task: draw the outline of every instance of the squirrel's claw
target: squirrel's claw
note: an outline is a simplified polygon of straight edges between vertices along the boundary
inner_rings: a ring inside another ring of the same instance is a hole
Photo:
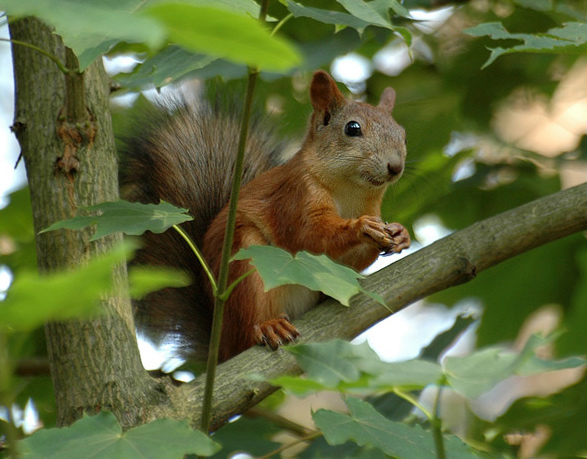
[[[385,223],[379,217],[367,216],[362,216],[357,220],[362,234],[369,238],[378,248],[383,255],[388,255],[394,253],[398,253],[410,246],[410,237],[408,232],[400,223]]]
[[[385,224],[384,230],[388,235],[391,241],[389,247],[385,249],[382,253],[382,255],[390,255],[394,253],[400,253],[401,251],[410,247],[411,241],[409,233],[405,227],[398,223],[392,223],[388,224]]]
[[[292,324],[286,315],[282,315],[278,317],[264,322],[254,327],[254,338],[256,343],[260,345],[266,345],[275,350],[281,346],[295,341],[300,334],[296,327]]]

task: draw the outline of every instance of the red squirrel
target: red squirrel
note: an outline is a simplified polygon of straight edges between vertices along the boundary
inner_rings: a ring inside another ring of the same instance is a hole
[[[316,254],[325,254],[334,260],[360,271],[373,263],[380,253],[398,253],[410,245],[408,230],[398,223],[387,224],[380,219],[380,206],[386,188],[402,175],[406,155],[405,130],[391,118],[396,95],[392,88],[385,89],[377,107],[345,98],[328,72],[318,71],[312,76],[310,98],[314,110],[301,149],[287,162],[280,164],[280,143],[269,133],[261,132],[254,125],[247,149],[244,183],[239,196],[233,252],[251,245],[273,245],[294,253],[304,250]],[[143,202],[157,202],[161,199],[190,209],[196,220],[183,226],[200,246],[213,272],[218,274],[228,209],[226,205],[235,150],[219,146],[237,129],[235,121],[221,122],[222,115],[210,113],[193,113],[184,107],[173,115],[163,114],[136,140],[127,141],[122,157],[121,182],[124,198]],[[273,348],[295,340],[299,333],[291,321],[318,303],[320,294],[300,286],[283,286],[265,292],[260,277],[255,273],[236,286],[225,307],[219,360],[225,360],[256,344],[266,344]],[[189,271],[194,275],[195,285],[182,289],[164,289],[139,302],[136,308],[139,325],[151,332],[161,330],[182,334],[188,355],[201,356],[201,352],[190,352],[209,336],[212,301],[210,290],[193,256],[176,236],[168,232],[161,235],[146,234],[144,247],[137,256],[136,263],[172,265]],[[229,283],[251,268],[247,259],[230,263]],[[226,130],[216,128],[223,123]]]

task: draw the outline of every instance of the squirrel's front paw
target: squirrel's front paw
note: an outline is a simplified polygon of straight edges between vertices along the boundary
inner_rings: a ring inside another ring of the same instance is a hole
[[[295,341],[300,334],[295,326],[290,321],[286,315],[282,315],[274,319],[271,319],[255,326],[255,331],[254,335],[256,344],[267,345],[275,350],[280,346]]]
[[[378,217],[367,216],[363,216],[359,218],[360,231],[372,241],[384,255],[401,252],[404,249],[410,247],[410,237],[408,232],[400,223],[393,223],[389,224],[384,222]]]
[[[389,236],[391,240],[391,244],[388,249],[383,251],[383,255],[388,255],[394,253],[400,253],[401,251],[410,247],[411,241],[409,234],[406,228],[402,225],[398,223],[390,223],[385,225],[384,229]]]

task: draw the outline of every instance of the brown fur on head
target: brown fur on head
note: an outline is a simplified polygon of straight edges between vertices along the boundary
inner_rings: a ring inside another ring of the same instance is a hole
[[[330,184],[330,188],[340,189],[341,182],[347,182],[346,190],[361,189],[367,192],[381,192],[388,184],[397,180],[402,174],[406,155],[405,142],[405,131],[395,121],[391,115],[395,104],[395,91],[389,87],[384,90],[377,106],[351,100],[343,96],[332,77],[322,70],[314,74],[310,89],[311,102],[314,109],[305,143],[309,165],[319,177],[332,177],[338,182]]]

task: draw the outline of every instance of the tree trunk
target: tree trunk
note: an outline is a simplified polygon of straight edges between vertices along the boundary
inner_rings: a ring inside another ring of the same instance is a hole
[[[108,102],[109,93],[108,80],[100,60],[94,63],[82,74],[70,72],[66,76],[48,57],[28,47],[13,45],[16,103],[14,130],[20,143],[30,186],[35,229],[36,233],[57,221],[73,217],[85,206],[118,199],[117,161]],[[130,303],[128,299],[120,296],[102,300],[104,316],[96,320],[46,324],[46,332],[48,351],[58,410],[58,425],[70,424],[85,412],[94,413],[103,408],[114,412],[124,426],[132,426],[152,417],[151,409],[167,402],[154,381],[143,370],[137,347]],[[60,230],[36,235],[39,268],[42,273],[73,267],[107,251],[123,241],[120,233],[90,243],[91,231]],[[77,60],[71,51],[65,48],[60,38],[41,22],[27,17],[10,25],[12,39],[32,44],[55,56],[69,67],[77,66]],[[113,270],[115,285],[126,285],[126,266],[120,265]]]

